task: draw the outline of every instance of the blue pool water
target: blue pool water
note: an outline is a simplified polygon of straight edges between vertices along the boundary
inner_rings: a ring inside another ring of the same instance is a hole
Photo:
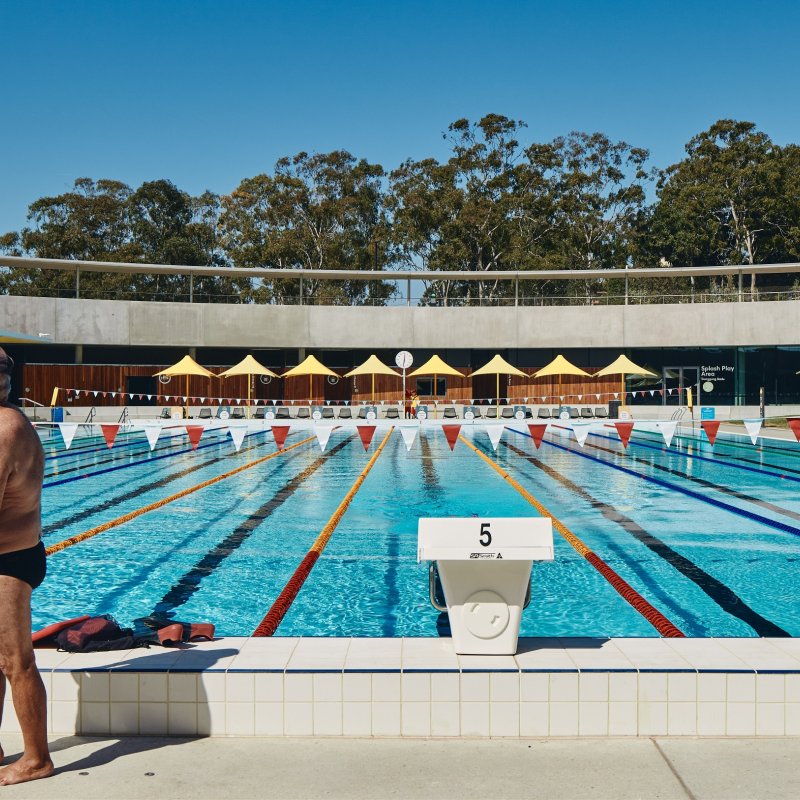
[[[591,434],[582,450],[570,434],[550,430],[538,451],[521,423],[506,431],[495,454],[484,431],[466,434],[687,636],[800,635],[800,444],[722,436],[713,448],[696,438],[677,436],[668,450],[659,435],[636,431],[626,453],[613,430]],[[82,613],[112,613],[123,625],[155,612],[181,619],[214,622],[220,635],[249,635],[268,611],[384,436],[380,428],[366,454],[357,432],[335,429],[323,454],[315,440],[48,557],[48,579],[34,595],[34,628]],[[276,635],[377,636],[439,636],[441,620],[428,601],[427,564],[416,563],[417,519],[423,516],[525,516],[537,513],[518,492],[461,441],[452,453],[440,429],[422,431],[409,452],[395,429],[281,625]],[[194,452],[183,435],[160,439],[151,453],[142,432],[121,435],[110,451],[101,437],[76,439],[67,451],[58,433],[43,433],[47,459],[43,506],[44,542],[51,545],[276,451],[270,432],[248,434],[238,454],[225,431],[208,431]],[[534,567],[532,601],[522,618],[524,636],[651,636],[657,633],[555,530],[555,561]],[[314,434],[293,430],[286,445]]]

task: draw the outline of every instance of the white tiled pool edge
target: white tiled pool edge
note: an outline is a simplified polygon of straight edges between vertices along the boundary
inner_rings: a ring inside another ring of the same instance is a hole
[[[156,648],[96,654],[69,654],[37,649],[37,660],[48,694],[48,725],[52,734],[113,735],[307,736],[364,737],[753,736],[800,736],[800,639],[522,639],[516,656],[481,657],[455,656],[449,639],[223,638],[182,650]],[[19,730],[8,696],[3,715],[3,730]]]

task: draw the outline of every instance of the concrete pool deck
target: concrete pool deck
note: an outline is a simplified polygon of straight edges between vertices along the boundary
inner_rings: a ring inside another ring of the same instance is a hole
[[[340,798],[374,800],[385,798],[514,798],[558,800],[624,800],[641,797],[698,800],[795,800],[800,794],[800,739],[562,739],[496,740],[304,739],[133,737],[55,737],[50,740],[57,773],[50,779],[2,789],[3,797],[72,800],[155,798],[186,800],[261,798]],[[3,737],[4,746],[13,759],[22,745],[18,734]]]

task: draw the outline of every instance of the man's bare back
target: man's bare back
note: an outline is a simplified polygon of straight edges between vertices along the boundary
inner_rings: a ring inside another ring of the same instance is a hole
[[[23,414],[12,406],[0,403],[0,497],[2,501],[0,508],[0,554],[34,547],[41,538],[40,503],[44,461],[43,449],[38,436],[30,423]]]

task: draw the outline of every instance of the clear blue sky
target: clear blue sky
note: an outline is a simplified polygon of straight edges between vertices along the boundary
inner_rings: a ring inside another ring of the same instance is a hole
[[[793,2],[680,2],[599,0],[563,2],[440,1],[310,2],[141,0],[126,2],[0,0],[0,113],[0,233],[23,226],[30,201],[67,190],[76,177],[115,178],[136,186],[147,179],[168,178],[190,193],[231,191],[242,178],[270,170],[280,156],[342,148],[391,169],[406,157],[446,156],[441,134],[452,120],[494,112],[527,121],[526,141],[545,141],[571,130],[597,131],[650,149],[654,166],[665,166],[681,159],[686,140],[722,117],[752,120],[778,143],[797,142],[800,119],[797,38],[800,27],[800,4]]]

